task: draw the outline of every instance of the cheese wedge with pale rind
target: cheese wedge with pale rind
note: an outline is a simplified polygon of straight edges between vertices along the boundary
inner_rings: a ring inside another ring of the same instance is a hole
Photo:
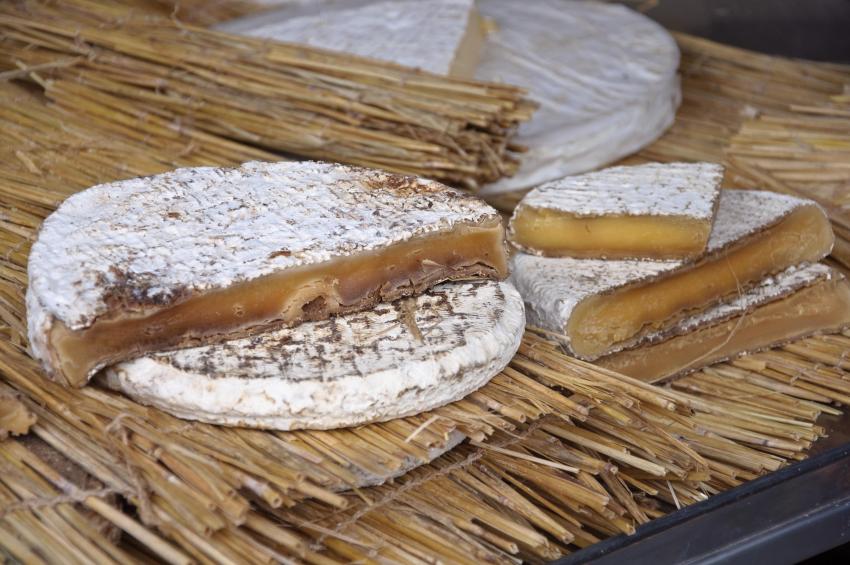
[[[633,348],[615,353],[597,360],[596,364],[647,382],[654,382],[683,375],[709,365],[747,353],[779,345],[814,334],[835,332],[850,326],[850,285],[843,275],[824,264],[794,266],[777,275],[769,277],[750,290],[725,302],[683,319],[669,328],[648,334]]]
[[[429,0],[425,2],[417,0],[315,0],[307,3],[291,3],[251,16],[223,23],[217,27],[222,31],[285,42],[306,44],[315,47],[387,61],[437,74],[473,78],[484,40],[484,30],[473,0]]]
[[[816,262],[830,253],[834,240],[831,225],[822,208],[812,201],[764,191],[724,190],[705,255],[695,262],[671,261],[608,260],[543,257],[521,253],[513,257],[512,279],[525,300],[529,324],[558,334],[568,352],[583,359],[592,360],[633,345],[648,333],[662,329],[693,313],[723,301],[757,284],[765,277],[804,262]]]
[[[549,256],[608,259],[692,259],[704,253],[710,235],[719,197],[724,168],[720,164],[704,163],[655,163],[626,167],[615,167],[587,174],[568,177],[547,183],[530,191],[517,206],[510,221],[508,237],[512,244],[526,253]]]

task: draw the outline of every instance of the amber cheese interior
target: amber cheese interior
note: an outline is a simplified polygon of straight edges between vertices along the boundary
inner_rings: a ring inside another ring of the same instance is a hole
[[[775,225],[724,250],[706,257],[690,267],[675,271],[651,282],[622,288],[611,293],[591,296],[577,305],[567,325],[566,332],[570,337],[571,347],[576,354],[590,360],[605,354],[614,344],[632,339],[641,334],[665,327],[694,311],[699,311],[732,295],[771,274],[800,263],[817,261],[828,252],[832,244],[833,236],[830,224],[817,206],[804,206],[794,210]]]
[[[817,332],[837,330],[850,324],[850,285],[845,281],[821,281],[787,297],[761,306],[743,316],[730,319],[716,325],[702,328],[682,336],[677,336],[660,343],[614,354],[596,361],[602,366],[648,382],[654,382],[734,356],[742,352],[755,350]]]
[[[72,385],[81,386],[97,368],[152,351],[216,341],[243,335],[249,329],[280,323],[291,325],[302,321],[325,318],[332,314],[361,310],[375,303],[421,292],[441,281],[469,277],[504,278],[507,274],[507,260],[501,222],[497,220],[482,226],[462,225],[447,233],[432,235],[386,247],[382,250],[288,270],[190,298],[181,303],[155,311],[131,315],[127,313],[110,319],[99,319],[87,329],[72,331],[60,322],[54,324],[49,337],[62,376]]]
[[[603,216],[583,217],[564,212],[523,206],[511,223],[511,240],[524,248],[537,251],[545,256],[566,256],[580,258],[624,259],[629,258],[690,259],[703,253],[709,237],[712,225],[708,219],[702,220],[681,216]]]

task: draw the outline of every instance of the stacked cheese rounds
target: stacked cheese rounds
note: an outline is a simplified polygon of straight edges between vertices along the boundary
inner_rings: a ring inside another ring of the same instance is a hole
[[[30,256],[27,301],[31,350],[52,378],[70,386],[81,386],[100,373],[108,385],[179,416],[216,423],[281,429],[330,428],[398,418],[455,401],[484,384],[504,367],[518,347],[524,325],[523,304],[515,289],[507,282],[507,257],[500,214],[479,200],[432,181],[328,163],[248,163],[235,169],[195,168],[96,186],[70,197],[45,221]]]
[[[526,302],[529,324],[558,336],[565,350],[572,355],[650,382],[679,375],[717,361],[814,333],[834,331],[850,324],[850,286],[839,273],[817,262],[830,253],[834,238],[827,216],[816,202],[770,192],[750,190],[720,190],[723,168],[711,163],[673,163],[614,168],[547,183],[530,192],[517,207],[510,223],[509,238],[522,251],[514,257],[512,278]]]

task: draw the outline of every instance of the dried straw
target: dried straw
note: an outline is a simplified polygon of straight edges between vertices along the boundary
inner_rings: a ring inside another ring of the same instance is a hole
[[[473,188],[512,173],[518,165],[508,151],[510,137],[518,123],[529,118],[534,108],[515,87],[447,78],[381,62],[311,48],[214,32],[133,10],[119,2],[103,0],[66,0],[58,3],[45,0],[18,0],[0,4],[0,66],[7,65],[6,77],[29,78],[43,88],[47,97],[68,111],[89,114],[128,127],[133,117],[182,132],[195,139],[211,134],[280,152],[422,175]]]
[[[0,333],[0,385],[21,395],[25,406],[38,417],[32,433],[92,476],[96,485],[78,486],[29,445],[11,439],[0,444],[0,549],[25,562],[111,562],[154,558],[177,563],[304,561],[318,564],[358,561],[537,562],[571,552],[732,487],[800,458],[825,431],[815,421],[820,414],[837,412],[832,404],[850,400],[847,335],[823,336],[716,366],[661,387],[643,383],[564,356],[550,339],[528,332],[513,363],[485,387],[461,402],[415,417],[347,430],[285,433],[223,428],[179,420],[95,387],[69,391],[46,380],[25,351],[24,293],[28,247],[41,220],[67,195],[93,183],[200,162],[225,164],[255,156],[259,150],[215,132],[175,131],[155,112],[142,116],[94,104],[77,113],[24,87],[0,86],[0,133],[15,141],[0,148]],[[685,106],[680,116],[686,123],[712,123],[712,114],[699,104]],[[430,463],[431,450],[445,445],[460,433],[472,440]],[[418,465],[415,469],[383,486],[344,490]],[[763,83],[779,80],[753,55],[750,73]],[[706,48],[700,64],[707,65],[725,53],[694,43],[693,50]],[[717,137],[693,134],[695,146],[715,147]],[[110,504],[116,495],[130,502],[132,510],[123,511]],[[124,536],[118,545],[107,529],[119,529]],[[777,77],[790,71],[777,62]],[[671,145],[669,159],[683,158]],[[107,99],[120,104],[124,94]]]
[[[773,190],[812,198],[822,204],[832,220],[837,239],[832,256],[846,267],[850,267],[850,195],[846,188],[850,182],[850,97],[846,93],[832,96],[827,99],[819,98],[787,104],[780,109],[766,110],[744,122],[737,133],[731,140],[726,152],[727,161],[731,164],[730,176],[735,183],[760,185]],[[850,75],[845,81],[845,92],[850,90]]]

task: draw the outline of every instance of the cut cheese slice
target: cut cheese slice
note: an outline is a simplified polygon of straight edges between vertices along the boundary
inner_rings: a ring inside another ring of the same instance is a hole
[[[438,74],[472,78],[479,59],[484,39],[482,22],[475,8],[474,0],[430,0],[426,2],[415,0],[348,0],[344,2],[331,0],[317,0],[307,3],[295,3],[273,10],[219,25],[218,29],[227,32],[302,44],[392,62]]]
[[[281,322],[288,325],[368,308],[378,302],[415,294],[445,280],[471,277],[504,278],[508,268],[500,214],[481,201],[435,182],[360,168],[313,162],[280,163],[249,163],[234,169],[196,168],[102,185],[72,196],[45,221],[29,258],[28,321],[31,350],[54,378],[70,385],[81,386],[99,367],[154,351],[224,340]]]
[[[495,22],[495,30],[487,35],[476,79],[526,86],[531,98],[541,105],[531,120],[521,125],[513,141],[529,149],[521,155],[521,167],[516,174],[484,187],[481,194],[493,194],[532,187],[551,180],[596,169],[637,151],[657,138],[672,124],[680,99],[678,72],[679,52],[673,37],[654,21],[621,5],[611,3],[559,0],[536,0],[532,2],[509,0],[479,0],[478,6],[482,16]]]
[[[703,253],[708,241],[719,196],[724,167],[711,163],[657,163],[630,167],[616,167],[597,172],[565,178],[542,185],[527,194],[513,213],[508,232],[509,240],[521,250],[538,255],[609,259],[638,258],[663,259],[691,259]]]
[[[698,314],[682,320],[671,328],[648,335],[640,347],[612,354],[596,361],[597,365],[649,382],[655,382],[687,373],[711,364],[748,352],[760,350],[814,334],[834,332],[850,326],[850,285],[842,275],[824,265],[817,264],[804,267],[794,267],[779,275],[767,279],[747,293]]]
[[[762,191],[727,190],[721,192],[720,204],[705,256],[696,262],[575,259],[540,257],[521,253],[514,257],[513,279],[526,303],[529,323],[561,335],[565,346],[574,356],[589,360],[629,347],[646,334],[669,326],[685,316],[722,301],[757,283],[766,276],[803,262],[815,262],[830,253],[834,238],[830,224],[823,210],[813,201]]]
[[[328,429],[391,419],[419,413],[459,399],[485,384],[507,364],[518,348],[524,329],[523,299],[508,282],[478,281],[440,285],[420,296],[377,305],[372,310],[276,330],[225,343],[156,354],[113,366],[106,371],[108,385],[143,403],[153,405],[179,417],[221,424],[281,429]]]

